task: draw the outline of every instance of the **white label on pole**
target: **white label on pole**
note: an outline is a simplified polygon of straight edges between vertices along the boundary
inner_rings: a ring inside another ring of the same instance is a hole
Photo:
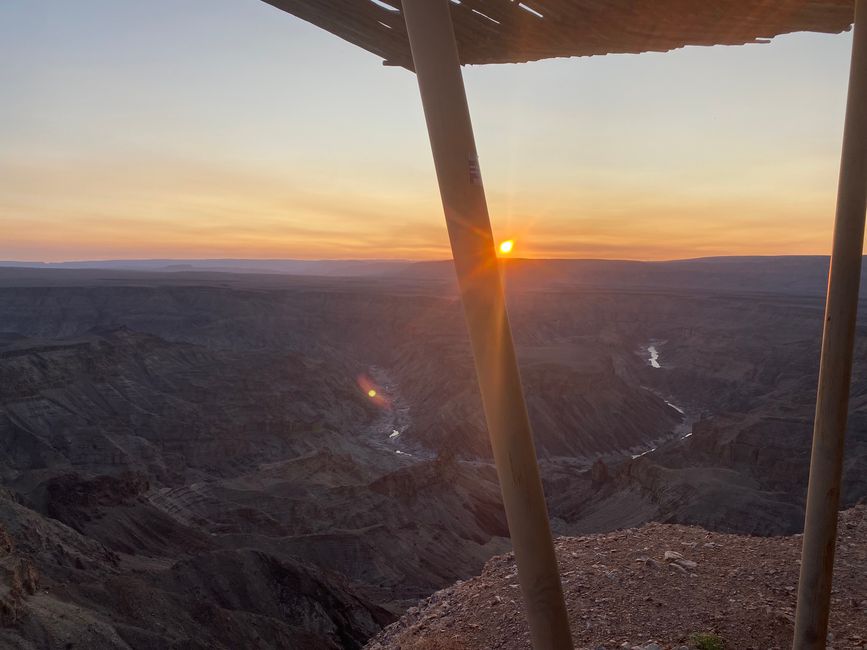
[[[477,154],[470,154],[468,160],[468,166],[470,183],[474,185],[482,185],[482,180],[478,158]]]

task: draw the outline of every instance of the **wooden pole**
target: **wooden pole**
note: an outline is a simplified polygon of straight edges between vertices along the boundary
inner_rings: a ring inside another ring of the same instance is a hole
[[[797,650],[824,650],[826,646],[845,437],[860,279],[867,199],[867,0],[857,0],[851,64],[831,262],[824,325],[800,576],[793,648]]]
[[[532,436],[520,380],[470,118],[451,18],[449,0],[403,0],[402,4],[433,155],[468,330],[511,537],[534,648],[538,650],[568,650],[573,647]]]

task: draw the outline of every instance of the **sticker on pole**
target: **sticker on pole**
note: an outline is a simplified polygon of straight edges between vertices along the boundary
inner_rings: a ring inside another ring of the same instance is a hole
[[[472,185],[482,185],[482,180],[478,157],[476,154],[470,154],[468,161],[469,180]]]

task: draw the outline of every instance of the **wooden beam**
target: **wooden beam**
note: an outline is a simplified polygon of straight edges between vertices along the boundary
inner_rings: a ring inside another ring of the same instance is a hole
[[[507,517],[533,644],[536,650],[568,650],[573,647],[534,446],[517,363],[473,133],[460,66],[448,0],[403,0],[403,10],[428,130],[462,300]]]
[[[797,650],[824,650],[826,645],[836,540],[837,519],[840,497],[845,433],[847,418],[867,203],[867,0],[857,0],[856,13],[835,222],[822,345],[800,576],[793,648]]]

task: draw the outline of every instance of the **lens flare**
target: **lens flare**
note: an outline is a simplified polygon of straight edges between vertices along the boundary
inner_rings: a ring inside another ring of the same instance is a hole
[[[514,240],[509,239],[504,241],[500,243],[499,248],[499,252],[502,254],[507,254],[511,253],[514,247]]]
[[[377,383],[369,376],[365,374],[359,374],[356,379],[358,387],[363,395],[369,400],[369,403],[378,408],[389,410],[392,406],[391,400],[388,394],[388,386]]]

